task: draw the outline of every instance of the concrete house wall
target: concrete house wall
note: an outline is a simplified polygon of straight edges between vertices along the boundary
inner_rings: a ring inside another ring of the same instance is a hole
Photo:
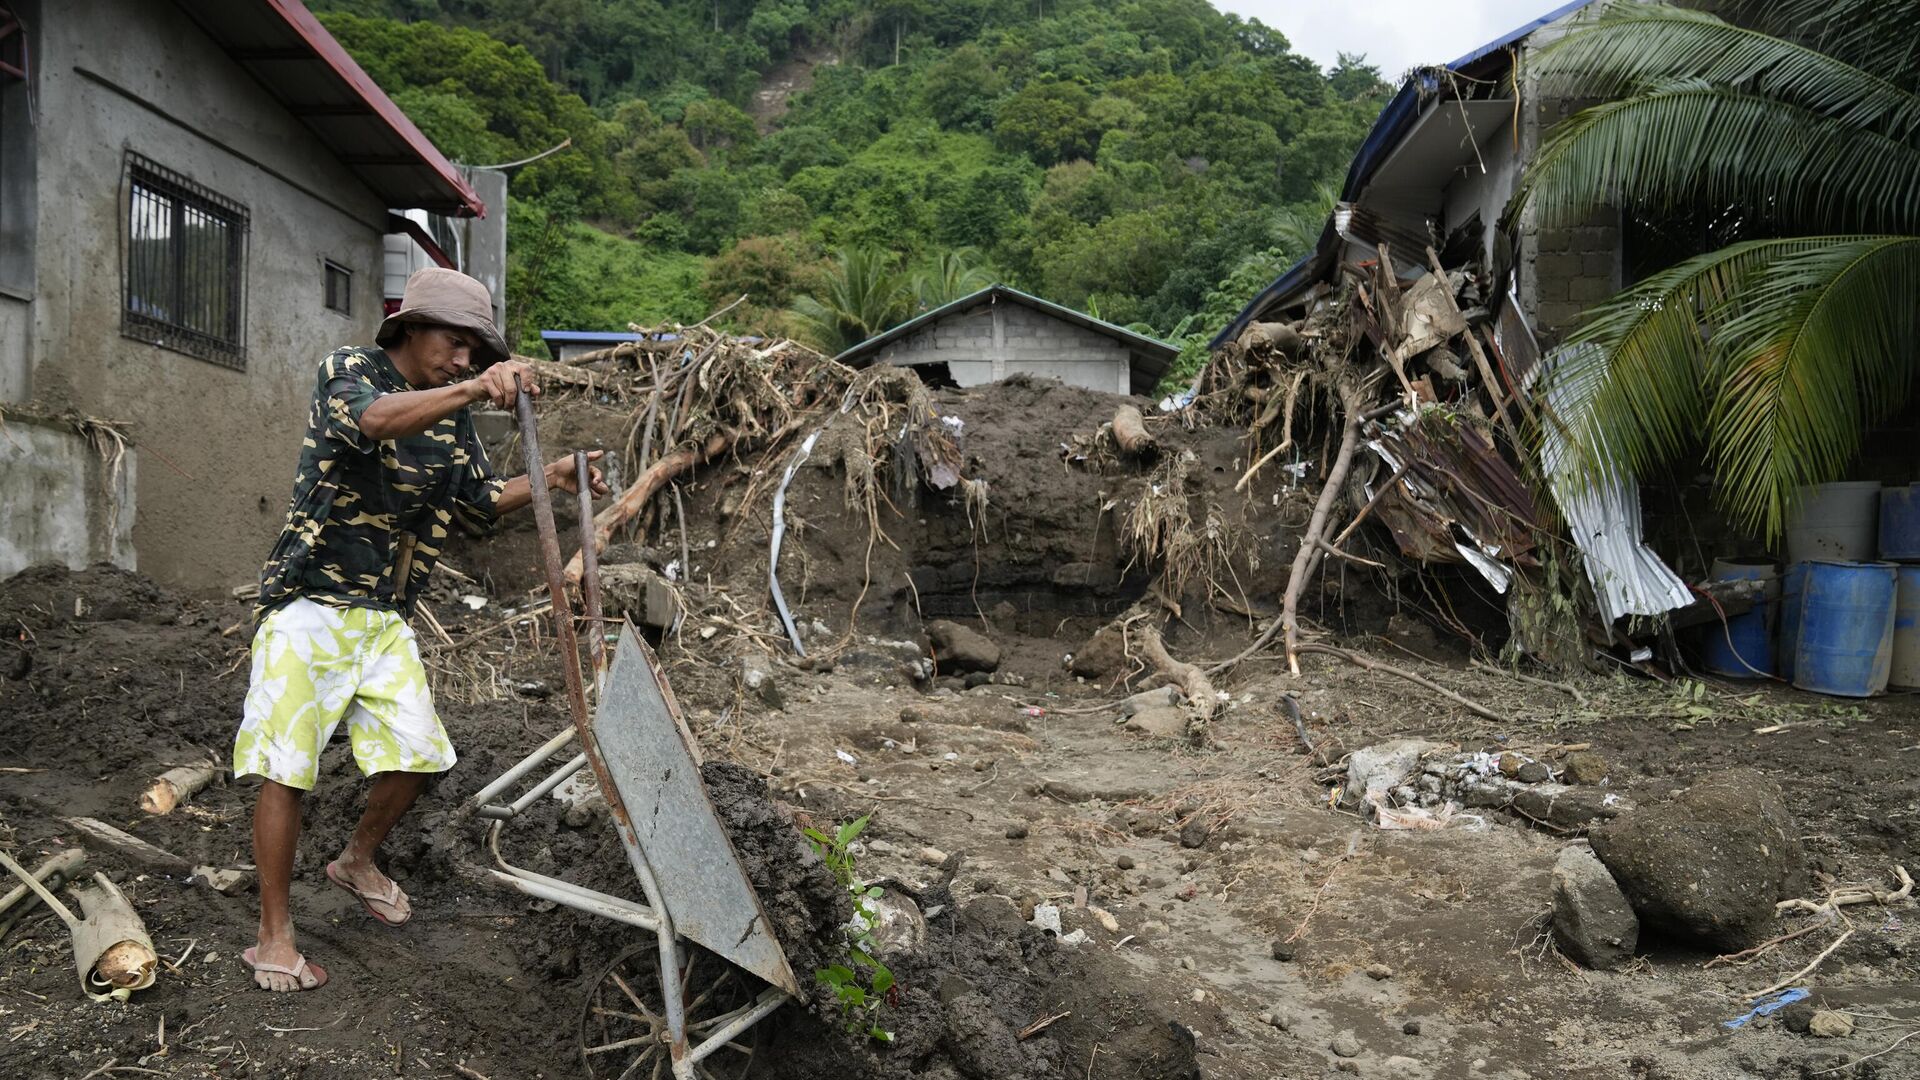
[[[380,198],[172,4],[133,0],[64,0],[18,5],[34,36],[33,125],[21,128],[26,86],[0,89],[0,216],[8,249],[30,251],[30,273],[0,281],[0,410],[17,445],[0,437],[0,577],[38,560],[79,566],[102,558],[142,570],[167,585],[204,590],[244,582],[256,573],[283,518],[317,362],[338,344],[370,343],[381,314],[382,243],[387,211]],[[128,237],[127,160],[131,151],[247,208],[244,274],[244,371],[122,336],[123,256]],[[56,417],[71,412],[124,424],[135,443],[115,476],[92,446]],[[323,259],[352,270],[351,317],[325,307]],[[11,200],[25,186],[30,219]]]
[[[1017,303],[994,303],[984,300],[979,304],[950,314],[898,340],[881,347],[874,355],[875,362],[909,365],[945,363],[956,382],[963,387],[982,385],[1021,372],[1057,379],[1069,385],[1123,395],[1131,392],[1130,352],[1120,341]]]

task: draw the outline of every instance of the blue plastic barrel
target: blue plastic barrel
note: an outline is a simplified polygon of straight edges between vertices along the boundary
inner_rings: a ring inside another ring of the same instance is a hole
[[[1899,568],[1889,685],[1907,688],[1920,687],[1920,566],[1903,566]]]
[[[1807,562],[1791,563],[1782,578],[1780,605],[1777,621],[1777,646],[1775,651],[1778,676],[1791,682],[1795,675],[1795,660],[1799,642],[1803,593]]]
[[[1867,697],[1885,690],[1890,674],[1898,567],[1890,563],[1813,561],[1807,564],[1803,586],[1798,646],[1795,658],[1793,684],[1798,688],[1836,696]]]
[[[1771,596],[1763,594],[1747,612],[1708,624],[1703,658],[1704,668],[1713,673],[1734,678],[1758,678],[1771,676],[1774,669],[1771,618],[1775,604]],[[1712,577],[1716,580],[1761,580],[1771,583],[1778,576],[1775,564],[1769,559],[1721,559],[1715,561]]]
[[[1881,491],[1878,527],[1878,557],[1883,560],[1904,561],[1920,561],[1920,483],[1903,487],[1887,487]]]

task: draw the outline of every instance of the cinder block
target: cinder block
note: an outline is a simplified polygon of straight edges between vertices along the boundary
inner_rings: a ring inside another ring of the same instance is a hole
[[[1589,251],[1581,255],[1581,267],[1583,276],[1593,278],[1602,278],[1611,283],[1614,277],[1615,265],[1615,254],[1609,251]]]
[[[1568,284],[1567,298],[1571,302],[1585,305],[1604,300],[1612,296],[1618,291],[1609,277],[1594,277],[1582,276],[1571,279]]]

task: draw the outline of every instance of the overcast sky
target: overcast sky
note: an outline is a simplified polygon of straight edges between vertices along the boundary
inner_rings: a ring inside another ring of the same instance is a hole
[[[1340,52],[1365,53],[1391,84],[1415,64],[1441,64],[1452,60],[1557,7],[1562,0],[1349,0],[1332,4],[1322,0],[1212,0],[1217,8],[1262,22],[1286,35],[1296,51],[1330,67]]]

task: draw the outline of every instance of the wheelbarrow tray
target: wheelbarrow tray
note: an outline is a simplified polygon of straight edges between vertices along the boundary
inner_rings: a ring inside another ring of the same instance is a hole
[[[620,635],[583,750],[600,758],[616,790],[604,792],[637,875],[652,876],[675,932],[797,997],[802,993],[758,896],[707,793],[700,771],[700,756],[651,650],[629,624]]]

